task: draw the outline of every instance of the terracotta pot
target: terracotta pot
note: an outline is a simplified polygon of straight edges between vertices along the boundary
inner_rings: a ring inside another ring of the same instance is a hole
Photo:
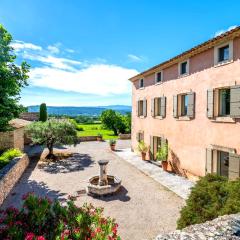
[[[102,137],[97,137],[97,141],[102,141]]]
[[[162,161],[162,167],[164,171],[167,171],[168,166],[168,162],[166,161]]]
[[[114,151],[115,151],[115,146],[117,145],[110,145],[111,150]]]
[[[144,152],[141,153],[142,157],[142,160],[146,160],[146,153]]]

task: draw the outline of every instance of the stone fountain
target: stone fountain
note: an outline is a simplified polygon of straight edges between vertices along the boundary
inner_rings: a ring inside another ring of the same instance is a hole
[[[121,179],[119,179],[116,177],[111,175],[107,175],[106,167],[109,162],[108,160],[99,160],[98,163],[100,167],[100,171],[99,176],[94,176],[89,179],[89,182],[87,188],[87,193],[90,195],[98,196],[102,196],[110,194],[113,194],[117,192],[121,186]]]

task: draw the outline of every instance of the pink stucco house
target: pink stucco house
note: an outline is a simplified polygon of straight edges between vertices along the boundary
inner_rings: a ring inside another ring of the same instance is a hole
[[[240,62],[240,27],[236,28],[197,46],[167,61],[153,67],[131,78],[132,86],[132,149],[137,150],[138,141],[142,140],[150,146],[148,158],[154,161],[157,152],[162,143],[167,142],[170,150],[168,156],[168,160],[181,171],[188,176],[203,176],[207,173],[216,173],[234,179],[240,176]]]

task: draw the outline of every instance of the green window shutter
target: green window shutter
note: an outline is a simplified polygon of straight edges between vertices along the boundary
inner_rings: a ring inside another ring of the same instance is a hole
[[[151,100],[151,116],[154,117],[155,117],[155,100],[153,97]]]
[[[212,165],[212,161],[213,155],[212,157],[213,153],[212,155],[212,149],[206,149],[206,161],[205,170],[206,174],[211,173],[212,173],[213,169]]]
[[[212,89],[208,90],[207,91],[207,117],[209,118],[213,118],[214,116],[214,90]]]
[[[161,102],[160,100],[161,105],[160,110],[160,114],[164,119],[166,116],[166,97],[164,96],[162,97],[161,98]]]
[[[234,118],[240,118],[240,87],[239,85],[237,86],[232,86],[230,92],[230,116]]]
[[[240,171],[240,155],[235,154],[231,153],[229,153],[229,178],[230,180],[234,180],[240,177],[239,173]]]
[[[173,97],[173,117],[176,118],[178,117],[178,97],[179,96],[175,95]]]
[[[187,112],[187,116],[191,118],[194,118],[195,108],[195,93],[193,92],[191,92],[187,94],[188,96],[188,101]]]
[[[149,151],[150,155],[150,160],[153,160],[154,156],[154,137],[152,136],[150,136],[150,153]]]
[[[146,117],[147,115],[147,101],[145,98],[143,101],[143,116]]]

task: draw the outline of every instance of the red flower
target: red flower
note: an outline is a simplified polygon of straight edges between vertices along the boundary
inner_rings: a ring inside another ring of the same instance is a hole
[[[44,236],[39,236],[38,235],[37,240],[45,240]]]
[[[25,240],[33,240],[35,236],[34,233],[30,232],[29,234],[28,232],[25,238]]]

